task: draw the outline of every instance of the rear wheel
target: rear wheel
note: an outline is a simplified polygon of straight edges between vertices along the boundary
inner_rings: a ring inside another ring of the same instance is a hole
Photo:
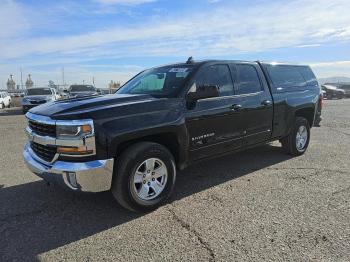
[[[150,211],[162,205],[172,193],[175,183],[176,175],[175,162],[171,153],[163,146],[156,143],[146,142],[142,142],[131,146],[126,150],[122,154],[117,160],[114,170],[114,174],[111,191],[117,202],[125,208],[133,211],[144,212]]]
[[[282,146],[287,153],[293,155],[300,155],[304,154],[309,144],[310,134],[310,126],[308,122],[305,118],[301,117],[297,117],[293,128],[289,135],[281,140]]]

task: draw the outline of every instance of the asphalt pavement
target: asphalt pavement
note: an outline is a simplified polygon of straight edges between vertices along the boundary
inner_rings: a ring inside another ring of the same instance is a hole
[[[0,110],[0,261],[256,261],[260,260],[281,261],[350,261],[350,99],[325,101],[321,126],[312,129],[310,146],[305,155],[293,158],[283,153],[278,142],[247,151],[200,163],[178,173],[175,192],[168,204],[149,214],[134,214],[119,207],[109,192],[96,194],[75,194],[47,184],[28,171],[22,159],[22,148],[26,140],[24,132],[26,121],[18,108]]]

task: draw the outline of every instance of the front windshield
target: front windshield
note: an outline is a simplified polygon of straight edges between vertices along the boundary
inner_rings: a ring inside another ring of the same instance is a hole
[[[147,94],[152,95],[156,97],[173,97],[182,87],[189,73],[193,70],[193,66],[189,65],[184,66],[169,66],[150,69],[143,72],[138,75],[125,84],[125,85],[116,92],[119,94]]]
[[[95,91],[95,88],[93,86],[89,85],[73,85],[70,87],[70,91],[73,92],[78,92],[91,91]]]
[[[51,90],[48,88],[36,88],[34,89],[28,89],[27,91],[27,95],[52,95]]]

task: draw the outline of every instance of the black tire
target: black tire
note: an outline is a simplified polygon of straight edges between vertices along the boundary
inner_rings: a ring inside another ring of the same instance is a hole
[[[285,152],[291,155],[298,156],[304,154],[308,147],[310,139],[310,126],[308,122],[305,118],[301,117],[296,117],[296,118],[293,129],[292,130],[288,136],[280,140],[280,141]],[[300,149],[298,149],[296,144],[297,134],[301,126],[305,127],[307,131],[307,140],[304,146]]]
[[[132,211],[141,212],[149,212],[161,206],[168,198],[171,194],[175,185],[176,175],[175,161],[173,156],[167,148],[159,144],[150,142],[140,142],[129,147],[116,159],[111,190],[114,197],[121,206]],[[144,200],[138,197],[138,196],[134,189],[133,180],[134,175],[138,167],[146,160],[151,158],[156,158],[162,161],[167,169],[167,179],[163,190],[156,198],[149,200]]]

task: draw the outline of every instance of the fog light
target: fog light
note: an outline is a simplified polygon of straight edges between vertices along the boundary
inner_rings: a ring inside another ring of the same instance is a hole
[[[76,173],[74,172],[66,172],[67,178],[72,187],[77,188],[78,188],[78,184],[76,178]]]

